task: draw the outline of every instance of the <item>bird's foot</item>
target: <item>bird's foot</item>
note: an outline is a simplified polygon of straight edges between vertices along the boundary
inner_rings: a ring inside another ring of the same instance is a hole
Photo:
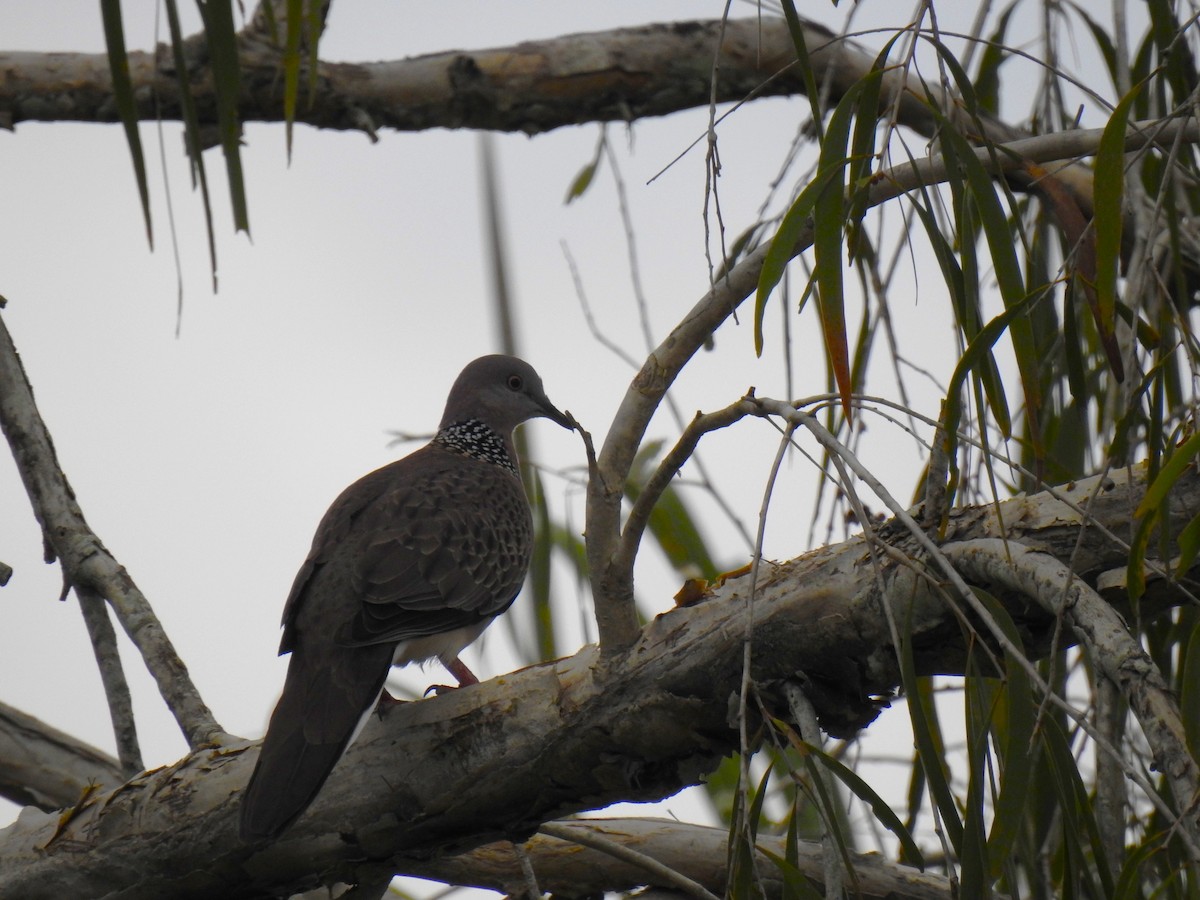
[[[384,688],[381,693],[377,703],[375,712],[378,717],[382,719],[384,715],[393,708],[397,706],[403,705],[404,701],[395,698]]]
[[[458,682],[458,686],[440,685],[432,685],[426,690],[424,695],[427,696],[432,693],[436,695],[441,693],[455,690],[462,687],[478,684],[479,680],[474,674],[459,658],[456,657],[449,661],[443,661],[443,665],[449,673],[453,675]]]

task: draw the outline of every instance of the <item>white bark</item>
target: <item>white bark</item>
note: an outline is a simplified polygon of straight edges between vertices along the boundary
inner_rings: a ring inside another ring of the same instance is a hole
[[[416,861],[455,855],[499,839],[525,839],[545,821],[619,800],[659,799],[699,780],[738,744],[737,730],[728,713],[738,690],[747,614],[747,581],[733,578],[695,606],[671,610],[647,625],[632,648],[603,662],[595,648],[430,700],[400,705],[371,722],[312,808],[276,845],[257,851],[236,840],[236,804],[254,761],[253,745],[198,751],[169,768],[146,773],[121,788],[90,799],[65,826],[54,816],[30,811],[0,835],[0,895],[30,898],[119,892],[126,897],[248,896],[264,889],[285,892],[314,884],[411,870]],[[811,685],[809,695],[827,732],[846,734],[870,722],[899,677],[865,543],[854,539],[770,568],[755,591],[754,677],[757,688],[780,716],[788,709],[778,688],[802,671]],[[1002,520],[1011,539],[1063,561],[1074,560],[1076,575],[1086,583],[1125,563],[1127,550],[1116,534],[1128,529],[1132,509],[1145,489],[1143,469],[1076,483],[1059,490],[952,513],[946,530],[950,540],[1000,536]],[[965,654],[958,619],[910,568],[888,559],[882,587],[898,618],[911,614],[917,664],[922,673],[961,672]],[[1048,649],[1055,622],[1006,592],[1030,654]],[[1190,473],[1176,486],[1168,528],[1177,529],[1200,504],[1200,476]],[[1143,616],[1183,600],[1174,587],[1156,578],[1141,605]],[[886,527],[879,530],[900,552],[911,552],[911,539]],[[1080,503],[1093,492],[1092,520],[1085,529]]]

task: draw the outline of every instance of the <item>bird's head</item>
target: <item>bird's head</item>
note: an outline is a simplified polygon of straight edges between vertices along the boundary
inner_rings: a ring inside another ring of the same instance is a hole
[[[443,428],[451,424],[472,419],[478,420],[500,435],[510,435],[516,426],[532,418],[545,417],[570,430],[577,428],[574,420],[555,407],[546,396],[541,379],[532,366],[520,359],[505,355],[489,355],[478,358],[465,367],[451,388],[441,423]]]

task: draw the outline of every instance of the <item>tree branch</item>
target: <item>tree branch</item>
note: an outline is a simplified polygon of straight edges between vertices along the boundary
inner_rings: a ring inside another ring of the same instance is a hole
[[[944,553],[965,576],[980,583],[1000,585],[1035,600],[1051,614],[1064,616],[1096,667],[1121,690],[1137,718],[1151,750],[1154,769],[1165,774],[1170,785],[1182,827],[1189,832],[1192,848],[1200,847],[1200,825],[1196,803],[1200,798],[1200,773],[1187,745],[1187,738],[1177,702],[1154,662],[1133,636],[1119,614],[1062,561],[1013,541],[991,538],[952,543],[943,548]]]
[[[568,36],[502,48],[438,53],[402,60],[368,63],[319,63],[313,100],[296,109],[296,121],[325,129],[364,130],[364,120],[374,127],[410,131],[438,128],[468,128],[535,133],[584,122],[628,121],[707,104],[713,53],[721,23],[707,20]],[[8,74],[0,93],[0,121],[9,127],[24,121],[116,122],[107,57],[103,54],[0,52],[0,65]],[[803,89],[790,37],[781,20],[729,22],[722,47],[718,101],[739,100],[751,95],[793,94]],[[240,121],[283,122],[279,47],[270,40],[265,17],[255,16],[250,31],[242,33]],[[165,66],[167,56],[142,51],[127,54],[140,119],[155,119],[154,94],[164,118],[177,119],[182,115],[178,84]],[[202,38],[187,40],[190,82],[202,124],[215,124],[215,97]],[[814,24],[814,40],[827,45],[834,37]]]
[[[652,818],[587,818],[553,823],[573,837],[586,831],[653,859],[719,895],[726,890],[727,829]],[[650,876],[638,862],[626,863],[600,851],[539,834],[524,845],[544,891],[574,896],[613,891],[630,891],[646,885],[666,887],[670,882]],[[403,873],[463,885],[512,892],[520,886],[520,872],[508,843],[487,844],[465,854],[409,864]],[[950,900],[953,892],[948,878],[889,862],[878,854],[849,852],[863,900]],[[759,834],[756,843],[760,853],[758,865],[766,898],[782,898],[785,880],[763,850],[785,858],[786,838]],[[820,845],[801,840],[796,864],[804,875],[820,885],[823,875]]]
[[[0,703],[0,795],[16,803],[35,806],[46,811],[62,808],[78,801],[91,785],[115,787],[126,780],[119,762],[107,754],[8,705]]]
[[[701,602],[662,614],[642,630],[635,645],[597,671],[597,648],[428,700],[397,705],[368,724],[311,809],[279,842],[261,850],[241,844],[236,837],[236,802],[255,760],[253,745],[195,752],[170,768],[144,774],[118,790],[89,799],[63,827],[57,817],[29,813],[0,834],[0,894],[30,898],[121,891],[127,896],[245,896],[267,890],[283,893],[321,882],[351,879],[365,865],[404,873],[432,858],[502,840],[523,840],[547,820],[616,801],[661,799],[700,779],[740,742],[727,711],[739,692],[747,624],[746,579],[730,579]],[[755,586],[752,679],[774,716],[788,717],[782,686],[802,673],[822,727],[835,736],[851,734],[878,714],[880,703],[900,682],[895,650],[881,608],[887,602],[898,620],[909,620],[918,674],[962,673],[969,654],[960,619],[973,613],[952,608],[938,588],[898,557],[924,554],[907,530],[886,523],[875,530],[891,547],[876,575],[861,537],[770,567]],[[950,512],[945,528],[949,541],[1003,536],[1074,564],[1077,577],[1088,583],[1127,560],[1128,548],[1105,532],[1120,528],[1145,490],[1145,467],[1136,467],[1112,477],[1096,477],[1050,492]],[[1037,659],[1052,648],[1056,618],[1016,597],[1009,608],[1029,656]],[[1200,507],[1200,474],[1189,472],[1178,482],[1164,529],[1175,535]],[[1144,618],[1185,599],[1175,584],[1154,576],[1140,605]],[[1095,494],[1089,517],[1069,500]],[[972,641],[991,639],[982,628]]]
[[[633,865],[643,870],[650,877],[648,883],[670,887],[701,900],[719,900],[714,894],[698,882],[659,862],[651,856],[633,849],[602,834],[585,824],[580,825],[557,822],[543,823],[539,833],[597,851],[605,855]]]
[[[106,598],[158,684],[160,692],[193,749],[221,738],[224,734],[192,683],[187,671],[148,602],[131,578],[88,526],[63,471],[59,465],[50,435],[37,409],[32,391],[9,333],[0,316],[0,428],[6,436],[44,537],[49,561],[60,560],[67,588],[78,587]]]
[[[629,646],[637,632],[630,553],[620,545],[622,489],[650,421],[677,375],[724,321],[757,289],[762,266],[771,244],[767,241],[745,256],[721,278],[647,358],[622,399],[594,467],[599,476],[589,479],[586,524],[588,558],[599,624],[600,644],[606,656]],[[1027,138],[997,147],[981,147],[974,152],[982,165],[994,175],[1020,170],[1028,161],[1045,162],[1082,157],[1095,153],[1104,129],[1092,129]],[[946,160],[939,155],[898,165],[875,176],[868,191],[865,208],[872,208],[922,186],[942,182],[949,176]],[[1131,123],[1125,148],[1131,151],[1178,137],[1190,142],[1200,142],[1200,123],[1188,119]],[[795,256],[812,246],[813,235],[811,218],[800,230],[790,254]]]
[[[129,687],[121,663],[115,634],[104,600],[88,587],[76,584],[76,592],[87,631],[93,647],[108,704],[122,770],[126,778],[131,777],[144,768],[139,746]]]

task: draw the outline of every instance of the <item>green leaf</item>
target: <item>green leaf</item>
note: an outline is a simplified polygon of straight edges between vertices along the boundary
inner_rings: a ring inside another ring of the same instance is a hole
[[[287,0],[286,17],[286,32],[285,43],[282,54],[282,62],[284,73],[284,108],[287,158],[290,164],[292,155],[293,137],[293,129],[299,89],[300,55],[300,47],[303,19],[303,0]]]
[[[236,31],[233,18],[232,5],[228,0],[197,0],[206,33],[215,88],[218,128],[227,171],[235,230],[249,232],[248,213],[240,151],[240,136],[241,130],[238,111],[241,85]]]
[[[1112,85],[1117,84],[1119,75],[1116,49],[1112,39],[1105,28],[1092,18],[1080,4],[1068,0],[1068,4],[1084,22],[1104,60],[1106,69],[1110,76]]]
[[[1000,15],[995,29],[983,46],[983,51],[980,56],[978,73],[974,81],[974,90],[978,100],[979,108],[993,114],[999,114],[999,92],[1001,81],[999,74],[1000,68],[1008,57],[1005,39],[1010,19],[1018,4],[1014,0]]]
[[[971,202],[978,213],[989,250],[990,258],[1004,304],[1007,308],[1022,303],[1027,293],[1008,219],[991,176],[977,157],[973,147],[934,106],[933,112],[939,123],[939,133],[944,153],[953,155],[961,169]],[[1030,322],[1021,316],[1010,322],[1009,332],[1024,394],[1026,413],[1031,425],[1029,433],[1037,460],[1043,457],[1038,426],[1042,404],[1042,395],[1038,374],[1041,363]],[[968,110],[973,111],[977,106],[972,85],[954,55],[939,42],[934,41],[943,64],[955,79]]]
[[[1164,518],[1167,512],[1165,505],[1173,488],[1200,452],[1200,432],[1197,432],[1176,448],[1153,479],[1134,514],[1137,525],[1131,545],[1126,572],[1127,589],[1130,601],[1136,603],[1145,592],[1145,553],[1155,528]]]
[[[795,743],[809,757],[819,762],[844,784],[852,793],[869,806],[872,812],[882,825],[894,834],[899,841],[907,863],[924,870],[925,862],[922,854],[912,835],[889,805],[855,772],[822,750],[807,742],[797,739]]]
[[[838,105],[831,116],[821,148],[821,169],[831,174],[814,200],[814,270],[817,287],[818,312],[821,323],[827,358],[838,387],[844,413],[848,421],[851,417],[851,377],[843,291],[843,238],[846,220],[845,175],[850,127],[855,104],[847,103],[849,93]],[[855,86],[861,92],[862,81]]]
[[[142,208],[148,242],[153,248],[153,238],[146,167],[139,131],[139,119],[136,100],[134,95],[123,31],[123,22],[120,0],[101,0],[101,9],[109,66],[112,79],[114,99],[125,133],[129,147]]]
[[[843,396],[843,405],[848,408],[847,398],[850,388],[850,369],[841,292],[841,259],[842,235],[846,221],[846,169],[854,161],[846,157],[851,120],[865,92],[874,91],[871,95],[877,98],[881,71],[873,70],[845,93],[832,114],[822,143],[817,174],[801,192],[785,214],[764,258],[757,289],[754,316],[754,338],[756,355],[761,355],[763,348],[763,322],[767,300],[782,278],[787,265],[800,249],[799,244],[811,227],[817,260],[818,300],[827,353]]]
[[[994,799],[991,828],[987,840],[990,878],[998,878],[1024,824],[1024,816],[1033,785],[1033,762],[1037,754],[1035,731],[1037,718],[1037,709],[1033,696],[1033,686],[1028,674],[1015,654],[1005,650],[1005,671],[996,696],[996,708],[992,723],[993,737],[999,750],[1002,764],[998,796]],[[1024,653],[1021,636],[1007,609],[993,596],[980,588],[974,588],[976,594],[1017,651]]]
[[[1161,839],[1157,836],[1150,836],[1140,845],[1130,851],[1120,872],[1113,896],[1114,900],[1142,900],[1147,894],[1143,892],[1147,882],[1147,875],[1152,869],[1154,857],[1162,853]],[[1159,896],[1157,893],[1150,896]]]
[[[929,679],[917,677],[913,653],[911,621],[912,611],[910,606],[901,635],[901,650],[899,657],[902,684],[906,695],[918,758],[934,801],[937,806],[947,837],[957,852],[962,848],[963,825],[949,781],[945,743],[940,732]]]
[[[741,782],[739,769],[739,787],[732,816],[728,846],[728,858],[729,884],[727,888],[729,898],[743,898],[756,900],[762,896],[758,886],[755,870],[754,856],[756,851],[756,837],[772,769],[769,765],[750,801],[750,809],[744,809],[750,788]],[[742,829],[746,824],[749,828],[748,832]]]
[[[606,147],[606,131],[602,126],[592,159],[580,171],[573,180],[565,197],[564,204],[569,204],[576,199],[583,196],[591,185],[598,170],[603,157],[603,153]]]
[[[1176,570],[1177,578],[1183,578],[1191,568],[1200,549],[1200,512],[1180,531],[1176,538],[1179,551],[1179,560]]]
[[[782,8],[787,26],[795,48],[800,71],[804,84],[804,92],[809,102],[812,120],[819,142],[823,144],[824,140],[823,114],[820,105],[820,90],[814,74],[809,56],[802,23],[792,0],[783,0]]]
[[[165,5],[168,21],[176,80],[179,86],[186,150],[190,162],[193,179],[193,188],[199,184],[205,218],[213,292],[217,290],[217,262],[214,226],[210,196],[200,137],[198,116],[189,78],[184,42],[176,0],[166,0]]]
[[[982,386],[988,400],[989,407],[1003,436],[1011,436],[1011,419],[1002,379],[991,349],[995,341],[975,346],[980,332],[980,313],[976,296],[967,289],[963,271],[955,258],[953,250],[942,234],[932,212],[932,202],[923,186],[921,190],[923,203],[914,204],[914,209],[925,228],[955,306],[959,325],[969,346],[963,360],[971,359],[968,366],[962,370],[963,381],[968,373]],[[955,426],[960,417],[958,410],[962,400],[952,399],[955,406]],[[959,398],[961,387],[954,387],[948,394],[948,398]],[[995,339],[1003,332],[997,330]],[[953,432],[949,436],[953,442]]]
[[[1183,444],[1176,448],[1147,489],[1135,512],[1135,517],[1144,517],[1150,513],[1160,510],[1178,481],[1200,452],[1200,431],[1189,437]]]
[[[1182,688],[1180,694],[1180,713],[1192,758],[1200,757],[1200,628],[1193,627],[1186,644],[1179,681]]]
[[[754,341],[756,354],[761,356],[763,349],[763,322],[767,300],[782,278],[786,266],[796,254],[801,237],[811,228],[811,213],[817,196],[827,180],[832,177],[830,172],[818,172],[814,178],[801,192],[784,215],[764,257],[757,288],[754,315]],[[839,172],[844,164],[837,165]]]
[[[559,654],[555,639],[551,598],[551,579],[552,523],[542,480],[536,469],[528,467],[528,481],[533,489],[529,492],[533,499],[531,504],[534,520],[534,547],[528,575],[531,603],[526,603],[534,617],[534,635],[536,639],[536,657],[529,662],[556,658]]]
[[[1011,326],[1012,322],[1025,315],[1029,304],[1038,298],[1032,295],[1020,303],[1005,311],[993,319],[983,328],[969,345],[957,364],[951,378],[946,401],[946,431],[948,440],[952,440],[961,419],[962,409],[962,386],[968,375],[975,371],[985,357],[989,357],[991,348],[1004,332]]]
[[[986,898],[991,896],[987,839],[984,821],[984,809],[987,790],[987,768],[990,755],[988,738],[992,709],[992,696],[987,679],[981,677],[975,662],[977,651],[969,653],[968,668],[969,675],[964,684],[964,696],[968,775],[967,793],[963,812],[964,826],[959,871],[962,896]],[[969,634],[969,647],[975,648],[977,644]]]
[[[1094,186],[1094,216],[1096,251],[1096,274],[1097,326],[1102,340],[1110,344],[1115,343],[1115,311],[1117,299],[1117,282],[1122,240],[1125,154],[1125,142],[1130,110],[1143,85],[1139,83],[1120,101],[1105,127],[1098,148],[1095,167]]]
[[[774,863],[779,870],[783,882],[781,896],[781,900],[824,900],[826,895],[817,889],[798,867],[795,863],[775,853],[766,847],[758,847],[759,851]]]
[[[1065,874],[1072,875],[1081,882],[1085,896],[1111,896],[1113,889],[1112,878],[1087,789],[1082,780],[1078,765],[1065,734],[1054,717],[1045,716],[1041,719],[1042,749],[1052,775],[1051,781],[1059,800],[1058,808],[1062,814],[1063,849],[1068,856],[1064,866]],[[1095,884],[1094,874],[1099,874],[1102,884]],[[1090,864],[1088,848],[1095,865]]]

